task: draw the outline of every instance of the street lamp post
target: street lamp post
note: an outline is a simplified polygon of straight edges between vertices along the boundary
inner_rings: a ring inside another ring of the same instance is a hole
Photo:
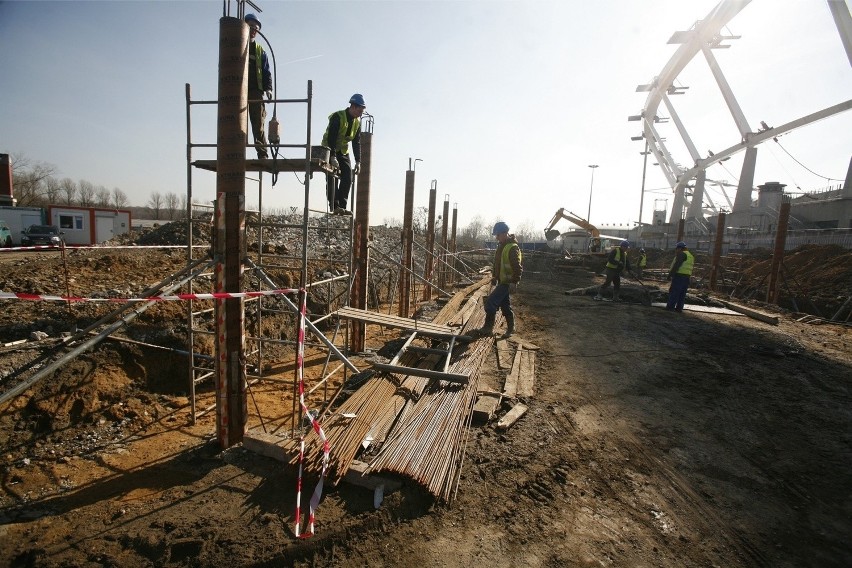
[[[590,222],[590,214],[592,199],[594,176],[595,169],[599,167],[598,165],[595,164],[587,166],[592,169],[590,188],[590,193],[588,209],[586,221]]]

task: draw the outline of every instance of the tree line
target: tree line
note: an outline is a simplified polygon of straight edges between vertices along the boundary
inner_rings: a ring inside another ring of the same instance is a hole
[[[36,207],[45,208],[50,205],[127,209],[133,210],[136,217],[142,212],[156,220],[165,219],[172,220],[186,217],[186,196],[180,196],[174,192],[162,193],[154,191],[144,207],[131,207],[126,193],[118,187],[110,189],[102,185],[96,185],[86,179],[74,180],[68,177],[60,178],[56,176],[58,169],[53,165],[43,162],[30,160],[27,156],[10,154],[14,195],[19,207]]]

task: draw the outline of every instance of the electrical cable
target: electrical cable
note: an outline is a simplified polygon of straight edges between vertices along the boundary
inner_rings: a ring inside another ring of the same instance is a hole
[[[278,179],[277,162],[280,146],[280,136],[278,132],[277,107],[277,65],[273,49],[269,40],[259,29],[256,34],[263,38],[263,39],[269,49],[272,60],[273,91],[274,95],[273,104],[273,115],[270,121],[270,126],[268,136],[269,145],[272,155],[272,187],[276,185]],[[274,143],[272,138],[273,132],[273,123],[275,124],[274,133],[276,141]],[[258,66],[261,63],[257,62]]]
[[[844,181],[842,180],[821,175],[815,172],[803,164],[798,160],[783,147],[775,136],[773,140],[786,154],[798,164],[812,174],[828,181]]]

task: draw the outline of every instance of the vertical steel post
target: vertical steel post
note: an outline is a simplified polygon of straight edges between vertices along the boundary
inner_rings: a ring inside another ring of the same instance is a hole
[[[725,228],[725,221],[726,215],[723,211],[718,214],[715,243],[711,262],[710,285],[710,289],[716,292],[717,286],[717,280],[719,272],[722,247],[724,238]]]
[[[406,173],[404,208],[403,219],[403,226],[401,238],[402,242],[402,267],[400,268],[398,302],[398,315],[402,317],[408,317],[410,300],[410,272],[412,268],[413,248],[413,213],[415,172],[410,159],[409,169]]]
[[[447,276],[448,271],[447,267],[448,259],[447,253],[448,249],[449,209],[449,194],[445,194],[445,200],[443,205],[442,218],[441,246],[440,257],[442,261],[439,265],[439,288],[444,289],[446,288]]]
[[[778,277],[783,259],[788,225],[791,206],[790,200],[785,196],[781,205],[779,212],[774,250],[771,264],[766,301],[777,304],[779,299],[778,282]]]
[[[372,121],[368,120],[367,125],[368,131],[361,132],[361,159],[360,163],[361,171],[357,178],[356,197],[355,201],[356,207],[353,250],[353,271],[355,280],[353,284],[350,305],[359,309],[367,309],[367,295],[369,259],[368,239],[370,204],[370,183],[372,140]],[[350,349],[356,352],[362,352],[365,346],[366,326],[364,322],[352,321],[350,331]]]
[[[245,154],[245,142],[247,134],[247,75],[249,38],[248,27],[241,18],[223,17],[220,22],[217,150],[216,287],[216,292],[237,293],[242,291],[242,257],[244,234]],[[221,447],[226,448],[242,441],[247,420],[245,357],[244,301],[241,297],[216,300],[216,399],[217,437]]]

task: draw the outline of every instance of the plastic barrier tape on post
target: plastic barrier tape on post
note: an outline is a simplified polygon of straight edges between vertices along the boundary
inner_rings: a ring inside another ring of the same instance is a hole
[[[118,303],[162,301],[206,300],[240,298],[248,298],[260,296],[276,295],[297,293],[299,289],[279,289],[266,291],[254,291],[238,293],[200,293],[156,296],[136,298],[104,298],[43,295],[23,293],[0,292],[0,299],[15,299],[37,301],[87,302],[107,302]]]

